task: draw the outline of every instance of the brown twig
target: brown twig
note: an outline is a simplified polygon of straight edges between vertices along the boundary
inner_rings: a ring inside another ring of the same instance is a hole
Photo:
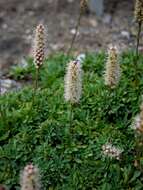
[[[75,30],[75,34],[74,34],[72,39],[71,42],[70,47],[67,52],[67,58],[69,56],[73,47],[76,37],[77,36],[80,25],[80,23],[82,15],[82,11],[80,9],[80,12],[77,23]]]
[[[141,20],[138,24],[138,28],[137,39],[136,50],[136,54],[138,60],[139,51],[139,47],[140,39],[141,29],[142,23]]]

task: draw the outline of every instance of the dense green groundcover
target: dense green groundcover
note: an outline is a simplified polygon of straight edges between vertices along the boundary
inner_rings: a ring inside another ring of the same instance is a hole
[[[0,104],[3,111],[3,119],[0,120],[0,183],[5,184],[9,187],[13,185],[18,189],[20,188],[19,183],[19,174],[25,165],[32,162],[38,166],[41,172],[42,189],[48,190],[97,190],[122,190],[126,189],[138,190],[143,189],[143,172],[134,166],[135,154],[135,137],[134,132],[130,127],[132,120],[139,111],[139,107],[141,100],[141,96],[143,93],[143,57],[141,54],[138,64],[137,70],[135,73],[136,63],[132,52],[122,54],[120,61],[122,72],[122,76],[118,87],[114,90],[107,88],[104,84],[104,80],[103,76],[106,57],[104,53],[94,54],[87,54],[86,58],[83,64],[83,91],[81,103],[74,108],[74,120],[70,129],[69,124],[69,106],[64,100],[64,77],[67,58],[63,55],[50,56],[45,62],[40,72],[39,89],[36,95],[33,110],[29,113],[31,105],[33,89],[30,85],[18,92],[11,92],[0,97]],[[120,160],[110,159],[104,156],[101,148],[107,141],[118,147],[124,149],[124,151]],[[29,65],[25,68],[16,67],[12,69],[10,73],[13,78],[23,80],[34,76],[34,66],[32,66],[32,60],[29,60]],[[142,165],[143,158],[141,154],[140,161]]]

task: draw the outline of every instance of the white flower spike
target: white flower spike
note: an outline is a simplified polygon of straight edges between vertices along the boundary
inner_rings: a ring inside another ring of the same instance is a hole
[[[21,190],[40,190],[41,184],[40,186],[40,182],[39,171],[37,167],[33,166],[33,164],[30,164],[26,166],[21,174]]]
[[[67,71],[65,77],[65,94],[64,92],[65,101],[72,103],[72,104],[79,103],[81,97],[82,89],[82,75],[81,62],[78,60],[73,61],[69,62],[68,66],[67,67]]]

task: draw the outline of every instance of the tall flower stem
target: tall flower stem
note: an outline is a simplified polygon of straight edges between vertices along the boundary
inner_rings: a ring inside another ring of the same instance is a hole
[[[79,0],[80,4],[80,9],[78,18],[77,23],[75,28],[75,32],[71,41],[70,47],[67,52],[67,58],[69,56],[73,48],[74,43],[76,39],[80,25],[81,18],[83,13],[87,10],[88,4],[88,0]]]
[[[3,124],[4,122],[4,116],[1,104],[0,106],[0,113],[2,120]],[[1,85],[2,87],[1,82],[1,78],[0,81],[0,97],[1,95],[1,87],[2,89]]]
[[[136,54],[138,60],[139,50],[139,45],[140,39],[141,29],[142,23],[141,20],[138,24],[138,28],[137,39],[136,50]]]
[[[34,88],[34,90],[35,96],[38,88],[39,72],[39,68],[36,68],[35,81]],[[33,93],[33,95],[34,95],[34,94]]]
[[[140,37],[142,22],[143,22],[143,1],[141,0],[136,0],[135,3],[134,12],[134,16],[136,23],[137,21],[138,27],[137,37],[136,48],[136,61],[135,59],[136,63],[135,62],[136,66],[138,61],[139,55],[139,49],[138,51],[139,47]]]
[[[81,62],[78,60],[73,60],[75,61],[70,61],[67,66],[67,69],[64,80],[65,81],[64,96],[66,102],[68,102],[68,113],[69,113],[68,117],[70,129],[71,131],[74,118],[74,109],[75,105],[79,103],[81,97],[82,89],[82,75]]]
[[[74,113],[73,104],[71,102],[70,106],[69,115],[69,120],[70,127],[71,129],[72,125],[74,118]]]
[[[34,51],[33,49],[34,55],[34,64],[36,69],[35,74],[35,80],[33,90],[32,101],[30,110],[30,114],[29,115],[31,116],[32,109],[34,104],[36,93],[37,95],[38,83],[39,75],[39,71],[44,61],[45,55],[45,29],[44,25],[40,24],[39,24],[36,29],[35,37],[34,42]]]
[[[2,119],[2,124],[5,126],[7,126],[7,121],[5,115],[5,111],[3,110],[6,110],[2,108],[2,105],[0,105],[0,116]],[[2,94],[2,83],[0,78],[0,97]],[[0,74],[1,74],[1,73],[0,72]]]
[[[33,93],[32,102],[32,106],[33,106],[35,99],[36,94],[37,94],[38,85],[39,73],[39,68],[36,68],[35,80],[34,84]]]
[[[34,82],[33,89],[32,100],[30,110],[28,116],[29,114],[28,118],[28,122],[30,118],[32,113],[35,100],[35,98],[37,94],[38,85],[39,73],[39,68],[36,68],[35,81]]]
[[[6,121],[5,114],[2,108],[2,106],[0,106],[0,117],[1,115],[3,125],[5,125]]]
[[[75,41],[77,36],[80,25],[80,23],[82,15],[82,11],[80,11],[80,12],[77,23],[75,30],[75,32],[71,41],[70,47],[67,53],[67,58],[69,56],[71,52]]]
[[[135,163],[136,167],[139,167],[137,168],[143,172],[143,169],[141,165],[140,158],[142,157],[143,151],[142,152],[143,144],[143,135],[142,134],[138,134],[135,138],[136,139],[135,146]]]
[[[139,52],[140,37],[141,32],[142,22],[143,21],[138,22],[138,29],[136,43],[136,52],[134,60],[135,58],[135,81],[136,85],[138,85],[138,81],[139,83],[138,78],[138,66]]]

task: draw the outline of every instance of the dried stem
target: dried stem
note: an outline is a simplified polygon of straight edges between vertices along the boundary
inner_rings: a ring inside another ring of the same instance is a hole
[[[138,30],[137,34],[136,49],[136,53],[134,58],[135,66],[135,82],[137,86],[138,84],[138,76],[137,78],[138,74],[138,66],[139,52],[140,37],[141,31],[142,21],[141,21],[139,22],[138,23]]]
[[[137,39],[136,50],[136,54],[138,60],[139,50],[139,45],[140,39],[141,29],[142,23],[141,20],[138,24],[138,28]]]
[[[67,53],[67,58],[69,56],[72,50],[76,37],[77,36],[80,25],[80,23],[82,15],[82,11],[80,9],[80,12],[77,23],[75,30],[75,34],[74,34],[71,42],[70,47]]]

